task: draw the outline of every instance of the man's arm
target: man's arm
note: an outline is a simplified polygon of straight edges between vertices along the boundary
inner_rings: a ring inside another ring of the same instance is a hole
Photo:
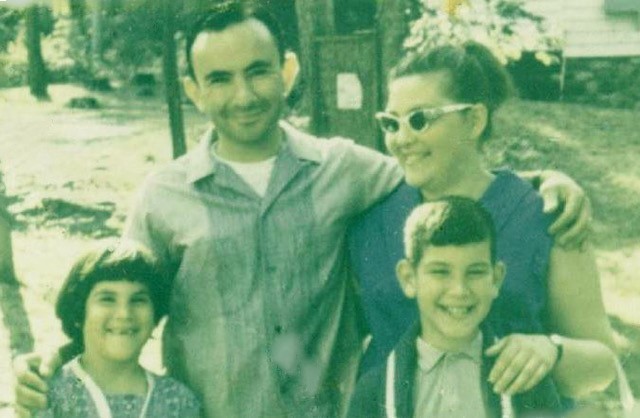
[[[403,174],[395,159],[367,147],[356,144],[349,140],[335,139],[343,142],[342,150],[336,158],[340,158],[341,181],[348,182],[350,200],[354,203],[358,212],[362,212],[391,193],[399,185],[403,178]]]
[[[35,411],[40,411],[47,408],[49,387],[46,382],[62,365],[61,357],[56,353],[46,357],[39,353],[30,353],[17,356],[13,362],[13,368],[16,379],[15,390],[15,410],[19,418],[30,418]]]

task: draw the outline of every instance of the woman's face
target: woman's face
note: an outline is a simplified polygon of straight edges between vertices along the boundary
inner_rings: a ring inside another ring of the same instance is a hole
[[[385,140],[386,146],[404,170],[407,183],[422,190],[430,195],[444,195],[454,185],[461,180],[465,165],[473,158],[478,158],[475,135],[471,118],[466,116],[473,110],[466,108],[444,114],[431,122],[427,129],[418,132],[410,127],[408,122],[401,123],[396,133],[386,133]],[[404,76],[391,81],[389,87],[389,96],[386,112],[399,117],[405,116],[416,110],[437,108],[460,103],[447,96],[446,90],[449,83],[447,72],[435,72]]]

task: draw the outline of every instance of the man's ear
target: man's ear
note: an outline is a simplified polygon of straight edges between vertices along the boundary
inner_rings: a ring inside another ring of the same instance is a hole
[[[192,77],[188,76],[183,78],[183,87],[186,95],[201,112],[204,111],[200,95],[200,90],[199,86],[195,80]]]
[[[292,51],[287,51],[285,54],[285,58],[282,67],[282,75],[284,82],[284,93],[285,97],[289,95],[294,86],[296,81],[299,74],[300,66],[298,58],[296,54]]]
[[[409,298],[416,298],[415,277],[415,272],[413,267],[410,261],[406,259],[402,259],[397,263],[396,268],[396,275],[405,296]]]
[[[472,137],[476,139],[480,137],[488,123],[488,110],[486,106],[481,103],[476,103],[470,110],[470,114],[472,126]]]
[[[497,261],[494,266],[493,271],[493,280],[494,294],[494,298],[498,296],[501,287],[503,282],[506,275],[506,266],[502,261]]]

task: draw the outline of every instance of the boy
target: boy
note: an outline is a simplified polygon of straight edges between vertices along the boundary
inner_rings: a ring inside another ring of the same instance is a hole
[[[474,200],[458,197],[450,197],[440,201],[424,204],[416,208],[407,220],[404,232],[405,258],[398,263],[396,273],[406,297],[416,298],[420,314],[418,323],[408,331],[389,356],[385,365],[365,374],[358,383],[348,414],[352,417],[442,417],[471,418],[524,416],[528,413],[544,414],[560,409],[560,400],[553,383],[547,376],[532,389],[513,398],[496,395],[489,385],[489,373],[493,365],[493,359],[483,356],[483,352],[494,343],[495,337],[485,319],[498,292],[505,273],[505,266],[496,259],[495,229],[489,214]]]

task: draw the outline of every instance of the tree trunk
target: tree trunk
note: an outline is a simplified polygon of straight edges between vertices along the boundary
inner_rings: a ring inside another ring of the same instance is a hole
[[[172,140],[173,157],[176,158],[182,155],[186,152],[183,117],[181,103],[181,93],[179,81],[176,52],[175,31],[175,23],[176,9],[174,0],[163,0],[162,5],[162,13],[164,26],[163,39],[163,72],[169,117],[169,121]]]
[[[311,130],[315,132],[321,129],[317,115],[313,115],[315,107],[313,101],[320,97],[319,85],[311,78],[314,77],[313,64],[316,51],[314,40],[319,36],[335,34],[335,24],[333,0],[296,0],[296,11],[298,23],[299,55],[301,66],[302,100],[300,105],[302,112],[312,114],[311,126]]]
[[[46,70],[41,50],[41,36],[39,22],[39,7],[35,5],[27,8],[25,17],[26,29],[26,45],[28,52],[28,82],[31,94],[36,98],[40,100],[45,100],[49,98],[47,90],[47,77]]]
[[[87,5],[86,4],[86,0],[70,0],[69,2],[70,12],[72,20],[72,23],[74,26],[73,30],[76,34],[85,36],[87,31],[85,22]]]
[[[104,7],[103,0],[92,0],[91,29],[91,59],[94,74],[98,68],[99,70],[102,60],[103,29],[103,13]]]

